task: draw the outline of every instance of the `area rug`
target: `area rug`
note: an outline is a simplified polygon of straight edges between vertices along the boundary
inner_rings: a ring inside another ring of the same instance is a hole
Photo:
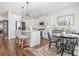
[[[45,45],[37,49],[32,49],[32,53],[36,56],[55,56],[57,52],[57,50],[53,45],[52,47],[49,51],[48,47],[48,43],[47,45]]]

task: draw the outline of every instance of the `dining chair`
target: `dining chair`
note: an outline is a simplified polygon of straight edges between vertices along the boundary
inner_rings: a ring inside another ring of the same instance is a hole
[[[65,52],[66,52],[72,55],[73,57],[74,55],[74,53],[76,45],[78,45],[77,41],[77,37],[70,37],[60,36],[60,44],[61,54],[62,57],[64,51]]]
[[[55,43],[56,44],[56,48],[58,48],[57,45],[58,40],[54,40],[54,38],[52,38],[50,34],[48,33],[50,32],[47,32],[48,36],[49,46],[49,51],[51,47],[51,43]]]

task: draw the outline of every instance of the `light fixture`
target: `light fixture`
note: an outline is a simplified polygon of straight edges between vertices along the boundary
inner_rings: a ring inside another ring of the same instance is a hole
[[[26,19],[28,20],[30,16],[28,12],[28,6],[29,2],[26,2],[27,6],[27,14],[25,14]]]
[[[26,15],[24,11],[25,7],[22,7],[22,20],[21,18],[22,21],[27,20],[30,18],[30,14],[28,12],[28,6],[29,2],[26,2],[27,6],[27,11]]]
[[[40,17],[44,15],[37,16],[31,15],[29,11],[29,2],[26,2],[26,6],[24,7],[22,7],[22,19],[21,20],[23,21],[28,20],[32,18],[34,18],[35,19]],[[24,10],[26,9],[26,14]]]

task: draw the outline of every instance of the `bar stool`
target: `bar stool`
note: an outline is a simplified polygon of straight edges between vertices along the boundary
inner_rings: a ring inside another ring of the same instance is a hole
[[[19,30],[15,30],[16,41],[18,41],[19,45],[20,44],[22,43],[23,45],[24,39],[26,42],[26,39],[29,39],[29,35],[22,35],[22,32]],[[16,42],[16,43],[17,43],[18,42]]]

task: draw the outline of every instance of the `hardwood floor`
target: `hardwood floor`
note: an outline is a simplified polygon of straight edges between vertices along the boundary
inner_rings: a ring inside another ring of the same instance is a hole
[[[40,47],[45,45],[48,44],[48,39],[44,38],[42,39],[41,40],[41,44],[35,46],[32,48],[36,49],[40,48]]]
[[[15,39],[8,40],[6,39],[7,40],[0,38],[0,56],[33,56],[33,55],[29,48],[25,49],[24,51],[24,49],[17,46],[15,42]]]
[[[18,44],[15,43],[15,39],[9,39],[11,40],[5,39],[4,40],[1,36],[0,39],[0,56],[34,56],[34,55],[31,50],[32,49],[28,47],[22,48],[16,45]],[[34,47],[32,48],[40,48],[42,46],[46,45],[48,43],[47,39],[42,39],[42,43],[41,44]]]
[[[0,38],[0,56],[36,56],[32,53],[31,49],[36,49],[34,50],[38,49],[43,46],[48,44],[48,40],[44,38],[43,40],[42,38],[41,44],[38,45],[32,48],[27,47],[27,46],[22,48],[19,46],[17,46],[16,42],[15,44],[15,39],[7,40],[6,38],[6,40],[1,37]],[[77,50],[77,52],[78,52],[78,51]],[[77,53],[76,52],[76,54],[77,54]],[[66,53],[66,55],[67,55],[67,54]]]

